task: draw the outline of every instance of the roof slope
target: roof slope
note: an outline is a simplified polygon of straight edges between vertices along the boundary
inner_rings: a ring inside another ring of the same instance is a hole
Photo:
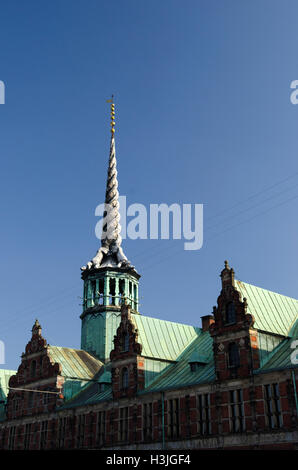
[[[247,299],[248,307],[248,312],[254,316],[255,320],[254,327],[257,329],[285,336],[289,336],[293,334],[293,328],[298,319],[298,300],[267,290],[239,281],[235,281],[236,287],[242,295],[242,297]]]
[[[298,365],[292,364],[291,357],[294,351],[295,350],[291,347],[293,340],[289,338],[286,338],[275,348],[267,358],[267,359],[259,369],[254,373],[260,373],[271,370],[285,369],[290,368],[298,367]]]
[[[16,374],[17,372],[18,371],[4,369],[0,369],[0,401],[5,400],[8,394],[8,386],[9,380],[11,376]]]
[[[63,347],[53,346],[48,346],[48,351],[50,356],[53,361],[61,364],[62,368],[62,376],[70,378],[75,378],[82,379],[86,378],[90,379],[100,370],[103,365],[103,363],[99,360],[85,351],[81,350]]]
[[[142,344],[142,356],[171,361],[176,361],[177,359],[188,345],[196,339],[200,333],[201,329],[193,326],[167,321],[141,315],[131,315],[138,331],[138,342]]]
[[[9,380],[11,376],[16,374],[17,371],[4,369],[0,369],[0,402],[4,402],[0,404],[0,421],[3,421],[5,418],[5,404],[8,393],[8,386]]]
[[[145,390],[139,393],[144,393],[157,391],[165,389],[177,388],[194,384],[205,383],[215,380],[215,376],[213,356],[213,341],[209,333],[200,330],[200,333],[177,359],[176,363],[170,365],[158,375],[158,376]],[[195,372],[192,372],[190,366],[189,361],[195,352],[205,357],[207,363],[198,366]]]

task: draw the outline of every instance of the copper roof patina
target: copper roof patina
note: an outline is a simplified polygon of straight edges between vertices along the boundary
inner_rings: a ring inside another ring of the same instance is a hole
[[[235,286],[240,292],[243,298],[247,298],[248,307],[247,311],[253,315],[255,319],[254,328],[284,336],[290,336],[293,332],[293,327],[297,324],[298,314],[298,300],[286,296],[258,287],[239,281],[235,281]]]
[[[70,378],[86,379],[90,379],[100,370],[103,365],[103,363],[93,356],[86,351],[63,347],[53,346],[48,346],[48,351],[52,361],[56,362],[61,364],[62,370],[62,376]]]

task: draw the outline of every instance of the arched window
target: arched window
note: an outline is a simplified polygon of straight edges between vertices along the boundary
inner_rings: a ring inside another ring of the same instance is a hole
[[[126,352],[129,351],[129,336],[128,332],[124,332],[122,336],[122,352]]]
[[[232,324],[236,322],[236,314],[234,302],[231,302],[227,304],[226,309],[226,324]]]
[[[128,388],[128,370],[125,366],[125,368],[123,368],[122,373],[122,389],[125,390]]]
[[[34,359],[31,363],[31,376],[32,378],[36,376],[36,362]]]
[[[228,351],[229,367],[238,367],[240,364],[239,349],[237,344],[235,343],[230,343],[229,346]]]

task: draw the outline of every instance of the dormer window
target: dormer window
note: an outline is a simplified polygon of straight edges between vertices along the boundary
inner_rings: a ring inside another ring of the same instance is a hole
[[[203,366],[208,363],[208,361],[207,357],[201,354],[200,354],[196,351],[194,351],[191,355],[191,356],[188,362],[189,363],[191,372],[196,372],[202,366]]]
[[[229,302],[226,307],[225,323],[228,324],[232,324],[236,323],[236,313],[235,306],[234,302]]]
[[[111,372],[107,370],[105,370],[103,374],[100,377],[98,382],[99,386],[99,392],[102,392],[106,390],[107,388],[111,383]]]

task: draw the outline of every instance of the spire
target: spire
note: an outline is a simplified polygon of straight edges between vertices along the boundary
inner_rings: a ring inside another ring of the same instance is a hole
[[[133,267],[124,254],[121,245],[122,239],[120,235],[121,229],[120,222],[118,185],[116,163],[115,138],[115,106],[112,94],[112,99],[107,101],[110,103],[111,109],[111,135],[109,161],[105,199],[104,221],[101,240],[101,246],[92,260],[85,266],[81,268],[82,270],[97,269],[103,267],[126,267],[133,268]]]

